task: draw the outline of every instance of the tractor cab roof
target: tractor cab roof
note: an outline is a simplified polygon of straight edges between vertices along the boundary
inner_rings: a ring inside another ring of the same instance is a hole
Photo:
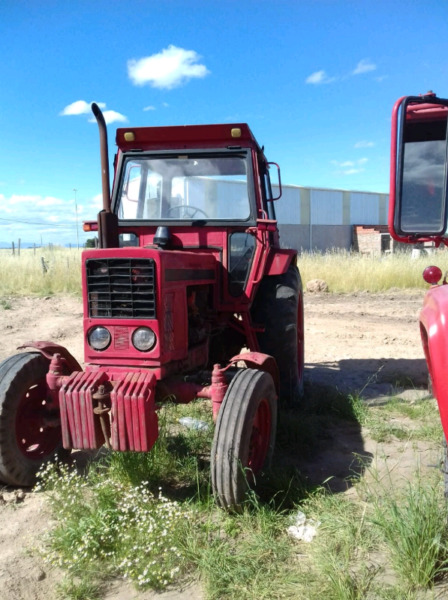
[[[117,129],[116,142],[119,149],[123,152],[142,150],[143,151],[157,150],[196,149],[247,147],[252,148],[258,152],[262,151],[248,125],[243,123],[233,124],[192,125],[182,126],[152,127],[133,127]]]

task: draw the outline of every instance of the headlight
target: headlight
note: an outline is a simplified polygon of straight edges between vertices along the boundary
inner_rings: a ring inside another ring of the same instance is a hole
[[[88,341],[90,346],[94,349],[100,351],[106,349],[109,345],[111,341],[111,335],[109,331],[104,327],[99,326],[92,329],[88,332]]]
[[[141,327],[136,329],[132,335],[132,342],[135,348],[140,351],[147,351],[151,349],[155,345],[156,339],[155,333],[149,328],[145,327]]]

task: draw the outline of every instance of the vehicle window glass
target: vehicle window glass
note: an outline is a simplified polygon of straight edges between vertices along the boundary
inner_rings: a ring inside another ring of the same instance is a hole
[[[215,156],[179,155],[170,157],[153,157],[128,160],[125,166],[123,181],[119,198],[117,211],[120,219],[169,220],[246,220],[251,216],[248,185],[248,161],[245,155]]]
[[[137,235],[133,233],[126,233],[122,234],[119,234],[119,247],[138,247],[139,245],[139,239]]]
[[[406,122],[405,129],[401,199],[401,228],[404,233],[441,231],[444,226],[444,212],[443,208],[445,189],[446,133],[446,119],[434,122]]]
[[[229,291],[232,296],[238,296],[242,294],[245,288],[247,278],[250,268],[255,248],[255,237],[249,233],[243,232],[235,232],[229,236],[229,264],[228,273]]]

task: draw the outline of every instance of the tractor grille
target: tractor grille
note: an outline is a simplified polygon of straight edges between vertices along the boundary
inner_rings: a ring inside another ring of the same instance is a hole
[[[101,260],[91,259],[86,261],[89,316],[94,318],[98,317],[119,318],[136,318],[156,319],[156,301],[155,266],[154,259],[110,258]]]

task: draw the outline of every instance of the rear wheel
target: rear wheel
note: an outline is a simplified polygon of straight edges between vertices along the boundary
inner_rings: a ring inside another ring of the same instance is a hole
[[[49,362],[39,353],[23,353],[8,358],[0,364],[0,480],[9,485],[32,486],[35,482],[37,472],[42,464],[56,454],[61,445],[61,430],[57,414],[48,407],[46,378]]]
[[[277,419],[277,404],[275,387],[271,376],[267,373],[251,369],[246,369],[238,372],[229,386],[219,413],[211,453],[211,467],[212,487],[217,502],[222,508],[235,509],[241,504],[249,488],[255,481],[256,476],[269,466],[274,449]]]
[[[287,271],[281,275],[269,276],[264,277],[257,292],[251,311],[253,322],[264,326],[264,331],[257,334],[259,345],[261,351],[274,357],[279,368],[280,386],[280,406],[290,406],[295,404],[303,398],[304,392],[304,327],[303,294],[301,278],[296,265],[290,265]]]

